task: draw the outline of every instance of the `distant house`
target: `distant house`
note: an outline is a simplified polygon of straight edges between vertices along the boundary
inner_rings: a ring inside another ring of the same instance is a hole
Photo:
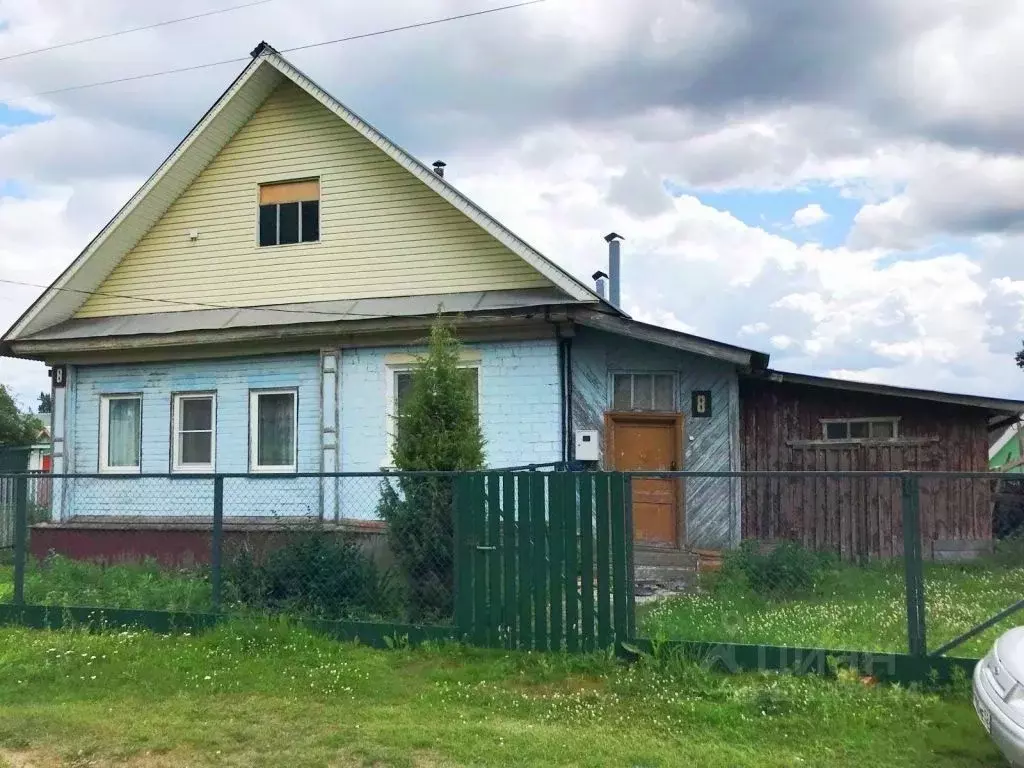
[[[989,467],[994,471],[1024,473],[1024,453],[1022,449],[1024,435],[1021,422],[1015,422],[1001,431],[996,430],[993,434],[994,439],[989,449]]]
[[[333,522],[375,521],[375,483],[301,477],[316,472],[373,472],[388,466],[394,419],[413,364],[438,309],[451,318],[464,345],[463,365],[472,372],[489,467],[577,461],[587,468],[720,472],[793,467],[794,440],[830,440],[835,427],[822,428],[820,420],[861,416],[893,427],[868,426],[867,438],[895,451],[911,435],[914,414],[932,407],[910,395],[890,396],[882,410],[866,395],[836,395],[830,408],[809,410],[799,429],[779,395],[790,384],[770,378],[767,354],[635,321],[619,307],[619,235],[607,234],[611,288],[607,298],[561,269],[465,197],[443,177],[443,163],[428,168],[335,99],[266,44],[259,45],[245,69],[134,196],[3,337],[0,354],[46,362],[53,369],[53,470],[58,474],[99,476],[53,483],[53,520],[33,531],[33,548],[117,557],[129,534],[147,529],[146,546],[176,546],[209,523],[213,499],[209,473],[245,473],[225,484],[224,515],[238,522],[303,516]],[[654,479],[637,480],[632,499],[638,564],[686,562],[690,550],[734,547],[743,536],[804,536],[787,500],[767,505],[751,483],[728,478]],[[934,412],[937,439],[973,453],[949,466],[984,463],[988,414],[1024,410],[1022,403],[978,400]],[[838,384],[794,385],[792,391],[833,392]],[[857,442],[862,427],[850,425],[844,437]],[[813,542],[840,548],[839,538]]]

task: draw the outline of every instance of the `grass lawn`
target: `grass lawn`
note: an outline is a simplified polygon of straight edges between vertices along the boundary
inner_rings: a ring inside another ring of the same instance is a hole
[[[812,647],[849,650],[907,651],[905,585],[902,567],[898,562],[867,567],[839,566],[825,572],[812,593],[799,597],[766,596],[732,585],[650,603],[639,608],[638,623],[641,633],[651,637]],[[990,563],[960,565],[930,564],[925,567],[927,637],[929,647],[936,648],[1024,597],[1024,563],[1015,567]],[[1012,616],[954,651],[955,656],[982,657],[1000,633],[1024,620],[1024,613]]]
[[[198,636],[164,636],[143,632],[93,633],[0,628],[0,765],[151,766],[191,765],[298,766],[582,765],[587,766],[998,766],[1002,764],[976,721],[965,686],[939,694],[864,683],[854,677],[831,679],[773,674],[728,676],[668,658],[625,665],[603,657],[508,653],[452,647],[380,651],[340,643],[279,623],[235,622]]]

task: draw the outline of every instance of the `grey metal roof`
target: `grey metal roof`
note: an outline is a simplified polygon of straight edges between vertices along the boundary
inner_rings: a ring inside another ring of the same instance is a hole
[[[223,308],[72,319],[33,334],[21,341],[42,341],[142,335],[167,334],[195,331],[274,326],[402,317],[430,316],[441,310],[446,313],[465,313],[477,311],[516,309],[571,303],[571,299],[557,289],[534,289],[491,291],[365,299],[326,301],[245,308]]]
[[[762,369],[768,365],[769,355],[765,353],[720,342],[710,339],[589,309],[579,309],[573,312],[573,319],[582,325],[615,334],[721,360],[741,366]]]

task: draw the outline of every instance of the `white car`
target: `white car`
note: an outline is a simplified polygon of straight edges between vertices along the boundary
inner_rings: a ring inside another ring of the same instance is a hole
[[[1006,632],[998,639],[990,652],[976,665],[973,677],[973,691],[974,707],[985,729],[1010,763],[1017,768],[1024,768],[1024,627],[1017,627]]]

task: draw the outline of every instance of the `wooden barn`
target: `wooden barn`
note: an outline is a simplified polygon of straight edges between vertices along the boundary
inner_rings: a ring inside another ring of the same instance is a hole
[[[1024,402],[846,381],[766,370],[743,378],[740,383],[742,467],[746,470],[829,470],[879,472],[910,470],[961,472],[987,472],[990,431],[1003,429],[1024,411]],[[743,539],[791,540],[854,560],[902,555],[901,480],[897,477],[821,478],[801,478],[748,478],[743,482],[741,523]],[[976,478],[927,478],[921,480],[920,509],[925,553],[938,559],[966,557],[991,548],[993,539],[993,481]]]

